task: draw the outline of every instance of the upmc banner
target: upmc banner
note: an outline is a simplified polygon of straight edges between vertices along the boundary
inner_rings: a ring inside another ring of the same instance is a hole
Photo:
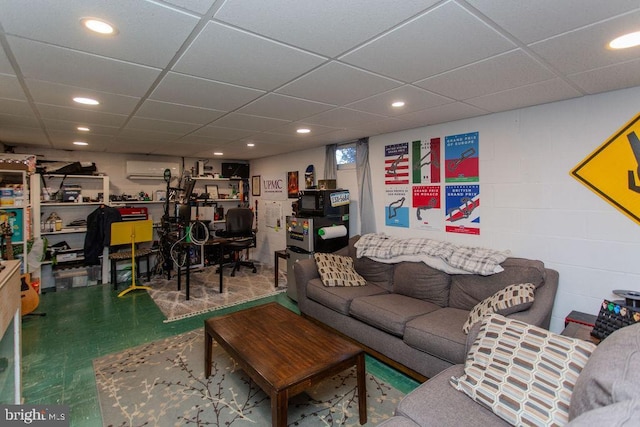
[[[69,427],[70,423],[70,408],[66,405],[0,405],[0,426],[6,427],[19,426],[46,427]]]

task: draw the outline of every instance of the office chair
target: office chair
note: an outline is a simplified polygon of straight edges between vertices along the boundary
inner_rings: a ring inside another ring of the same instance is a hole
[[[255,246],[255,235],[253,229],[253,221],[254,217],[252,209],[247,208],[232,208],[227,211],[225,223],[227,227],[221,236],[234,239],[225,244],[225,248],[233,252],[232,271],[231,276],[233,277],[240,267],[244,266],[252,268],[253,273],[257,272],[256,266],[250,261],[241,261],[240,252]]]

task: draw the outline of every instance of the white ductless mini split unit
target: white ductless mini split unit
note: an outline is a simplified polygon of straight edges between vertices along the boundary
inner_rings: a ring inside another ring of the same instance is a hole
[[[179,164],[177,163],[154,161],[126,161],[126,177],[132,179],[164,179],[164,172],[167,168],[171,171],[171,176],[175,177],[179,176],[180,170]]]

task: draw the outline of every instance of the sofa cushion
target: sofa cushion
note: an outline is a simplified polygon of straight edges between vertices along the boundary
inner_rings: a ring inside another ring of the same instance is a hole
[[[477,304],[470,312],[467,320],[463,326],[463,332],[468,333],[471,326],[487,314],[496,313],[506,316],[513,313],[526,310],[532,306],[535,298],[534,292],[535,286],[529,282],[525,284],[516,284],[508,286]]]
[[[450,275],[418,262],[401,262],[395,266],[393,277],[393,292],[415,298],[431,302],[441,307],[447,307],[449,298]]]
[[[354,268],[361,276],[365,278],[368,283],[372,283],[385,289],[392,292],[393,286],[394,264],[387,264],[374,261],[367,257],[354,258]]]
[[[640,398],[634,398],[589,411],[584,413],[566,425],[566,427],[593,427],[597,426],[616,427],[637,427],[640,419]]]
[[[514,283],[531,283],[538,287],[544,284],[546,273],[544,265],[541,261],[517,258],[507,258],[501,265],[505,271],[489,276],[471,275],[455,275],[451,276],[451,285],[449,299],[449,306],[470,311],[476,304],[500,290]]]
[[[574,385],[591,354],[595,349],[595,345],[589,342],[555,334],[539,327],[496,314],[483,317],[479,334],[469,353],[465,364],[464,375],[458,378],[452,378],[450,384],[479,403],[489,408],[497,415],[513,425],[563,425],[568,422],[570,398]]]
[[[324,286],[362,286],[366,285],[366,280],[356,272],[353,266],[353,259],[348,256],[343,256],[330,253],[315,253],[314,256],[319,274]]]
[[[511,426],[499,418],[491,411],[479,405],[467,396],[450,387],[449,380],[452,376],[459,376],[463,374],[463,365],[459,364],[450,367],[439,373],[422,384],[404,397],[397,406],[396,415],[403,416],[422,426],[447,427],[482,426],[501,427]]]
[[[309,281],[307,285],[307,297],[312,300],[317,302],[344,315],[349,315],[350,304],[354,298],[372,295],[385,294],[387,291],[373,284],[367,284],[366,286],[350,287],[330,287],[324,286],[321,280],[318,278]]]
[[[386,294],[355,298],[352,302],[350,308],[350,314],[354,317],[368,324],[392,334],[399,336],[404,335],[405,324],[410,320],[420,315],[440,309],[440,307],[432,303],[398,294]]]
[[[463,363],[465,355],[465,344],[467,336],[461,329],[468,315],[468,311],[446,307],[438,310],[415,318],[406,323],[403,339],[406,344],[430,354],[451,363]]]
[[[617,330],[601,342],[587,363],[575,386],[571,399],[571,404],[569,414],[570,419],[577,417],[583,413],[594,409],[633,398],[638,396],[637,388],[640,383],[640,324],[635,324]]]

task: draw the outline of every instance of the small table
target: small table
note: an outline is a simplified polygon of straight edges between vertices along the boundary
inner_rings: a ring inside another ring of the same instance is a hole
[[[285,260],[289,258],[289,255],[286,250],[278,250],[274,252],[274,285],[277,289],[278,285],[279,265],[279,260],[280,258],[285,259]]]
[[[287,426],[288,399],[315,385],[325,378],[332,376],[352,366],[356,366],[360,425],[367,422],[364,351],[360,347],[319,326],[276,303],[269,303],[230,314],[205,320],[205,377],[211,376],[212,354],[212,342],[214,338],[261,389],[271,397],[272,426]]]

